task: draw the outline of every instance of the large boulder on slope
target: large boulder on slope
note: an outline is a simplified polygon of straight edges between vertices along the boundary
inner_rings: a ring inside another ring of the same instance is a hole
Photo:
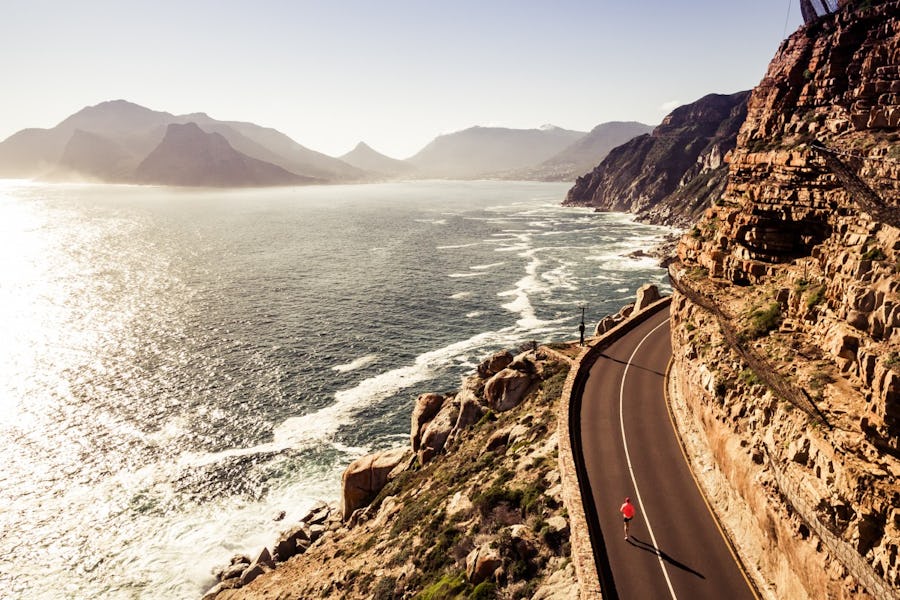
[[[459,404],[459,414],[451,436],[455,436],[477,423],[485,414],[485,410],[477,396],[469,390],[464,390],[457,395],[457,400]]]
[[[477,368],[478,376],[483,379],[487,379],[498,373],[509,366],[513,362],[514,356],[507,350],[503,350],[495,353],[480,363]]]
[[[527,373],[511,369],[505,369],[489,379],[485,385],[484,394],[486,400],[491,408],[499,413],[516,407],[524,400],[533,382],[533,377]]]
[[[399,465],[408,459],[410,452],[409,448],[397,448],[364,456],[356,460],[348,466],[342,477],[342,515],[344,520],[348,519],[354,511],[369,504],[385,486],[388,482],[390,473]]]
[[[424,465],[428,462],[437,454],[442,451],[459,418],[459,402],[455,399],[444,403],[437,415],[427,424],[421,435],[421,441],[418,451],[419,462]]]
[[[634,312],[640,312],[661,298],[657,285],[651,284],[645,284],[638,289],[634,308]]]
[[[472,550],[466,558],[466,575],[469,582],[474,585],[493,577],[495,572],[503,564],[497,548],[491,548],[487,543]]]
[[[426,425],[437,415],[444,403],[445,397],[439,394],[429,393],[420,395],[417,399],[411,417],[411,428],[410,433],[411,441],[411,445],[413,452],[418,452],[423,431]]]

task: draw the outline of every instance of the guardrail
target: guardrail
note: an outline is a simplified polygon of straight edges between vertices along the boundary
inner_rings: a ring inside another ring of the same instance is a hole
[[[558,425],[560,470],[562,475],[565,501],[571,523],[572,555],[581,588],[582,600],[596,600],[601,596],[606,600],[618,600],[606,552],[595,504],[589,484],[583,455],[581,451],[581,438],[580,421],[582,394],[591,368],[603,352],[613,343],[655,314],[668,307],[672,300],[670,296],[660,300],[638,313],[634,314],[595,340],[577,359],[567,378],[562,395]]]

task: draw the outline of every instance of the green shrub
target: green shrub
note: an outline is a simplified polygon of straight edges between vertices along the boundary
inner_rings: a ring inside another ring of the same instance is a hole
[[[746,385],[749,386],[761,385],[762,381],[752,369],[746,368],[741,371],[739,375],[739,380]]]
[[[826,286],[824,285],[820,285],[813,289],[807,297],[806,300],[806,305],[809,310],[822,302],[825,296]]]
[[[862,256],[862,260],[877,261],[881,261],[886,259],[887,257],[884,251],[880,247],[876,246],[872,246],[872,247],[865,251]]]
[[[895,372],[900,373],[900,353],[896,352],[890,352],[885,359],[885,366]]]
[[[782,319],[780,303],[776,302],[772,302],[768,306],[754,310],[750,315],[750,322],[751,322],[749,334],[753,337],[759,337],[768,333],[778,327]]]
[[[372,590],[374,599],[377,600],[395,600],[396,577],[385,576],[380,578]]]
[[[489,515],[494,508],[502,503],[506,504],[512,508],[520,508],[523,497],[523,491],[519,489],[511,489],[503,486],[493,485],[483,492],[479,491],[472,495],[472,503],[483,517]]]
[[[496,597],[496,585],[492,582],[486,581],[477,585],[469,596],[469,600],[494,600]]]
[[[419,600],[452,600],[458,598],[460,594],[465,591],[466,585],[464,578],[460,573],[456,575],[446,575],[436,582],[422,590],[416,597]]]

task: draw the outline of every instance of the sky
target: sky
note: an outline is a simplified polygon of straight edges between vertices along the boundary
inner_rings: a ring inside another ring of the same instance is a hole
[[[278,129],[306,147],[334,156],[349,152],[360,140],[394,158],[409,158],[437,136],[475,125],[533,129],[548,124],[586,132],[602,122],[628,119],[656,125],[673,108],[712,93],[732,93],[758,85],[783,38],[801,25],[798,0],[713,1],[627,0],[619,3],[606,0],[244,0],[0,0],[0,76],[0,141],[24,127],[51,127],[84,107],[119,98],[173,114],[204,112],[217,119],[247,121]]]

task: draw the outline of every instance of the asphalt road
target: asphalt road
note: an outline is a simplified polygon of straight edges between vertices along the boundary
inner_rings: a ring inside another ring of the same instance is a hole
[[[649,319],[606,350],[590,371],[582,398],[581,417],[582,450],[602,535],[600,547],[604,547],[618,599],[628,600],[684,599],[751,600],[758,598],[742,572],[702,496],[683,456],[665,401],[664,376],[671,354],[668,308]],[[622,518],[618,510],[627,495],[638,511],[630,526],[630,540],[624,540]]]

